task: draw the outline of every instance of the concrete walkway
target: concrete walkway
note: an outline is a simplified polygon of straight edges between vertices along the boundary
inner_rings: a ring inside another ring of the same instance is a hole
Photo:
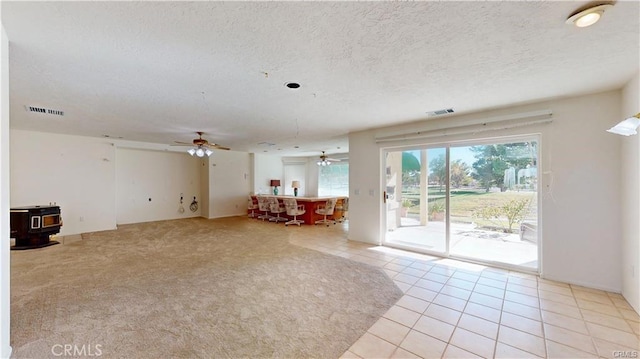
[[[536,243],[520,239],[520,235],[516,233],[506,233],[477,229],[474,224],[456,223],[451,223],[451,234],[450,255],[455,256],[466,257],[479,260],[502,263],[533,269],[538,269],[538,249]],[[429,222],[427,226],[420,226],[418,219],[408,218],[402,218],[400,227],[392,231],[387,232],[386,242],[391,245],[396,244],[410,246],[429,251],[444,253],[446,249],[446,234],[445,222]]]

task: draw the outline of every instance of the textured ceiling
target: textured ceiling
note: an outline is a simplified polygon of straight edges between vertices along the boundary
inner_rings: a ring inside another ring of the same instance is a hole
[[[586,2],[104,2],[2,2],[2,20],[10,41],[11,128],[99,137],[106,134],[128,140],[169,144],[175,140],[190,141],[198,130],[206,132],[205,138],[236,150],[303,155],[325,150],[329,153],[344,152],[348,147],[347,132],[425,119],[428,111],[452,107],[462,113],[563,96],[582,94],[619,88],[638,71],[640,52],[640,3],[619,1],[595,26],[581,29],[564,24],[565,19]],[[24,105],[37,105],[65,111],[64,117],[27,113]],[[283,85],[288,82],[299,82],[302,88],[292,91]]]

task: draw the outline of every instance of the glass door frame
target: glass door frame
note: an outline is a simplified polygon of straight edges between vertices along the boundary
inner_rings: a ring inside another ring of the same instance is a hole
[[[388,230],[386,226],[388,213],[386,206],[386,197],[383,204],[384,208],[382,215],[381,222],[383,226],[382,245],[389,247],[406,250],[431,255],[448,258],[450,257],[450,233],[449,210],[449,200],[450,180],[447,174],[445,184],[445,247],[445,252],[435,251],[431,251],[427,249],[414,247],[391,241],[387,241],[387,236]],[[382,171],[381,178],[383,191],[386,191],[386,167],[387,157],[390,152],[399,152],[415,150],[445,149],[445,170],[448,175],[449,171],[449,144],[418,144],[399,147],[385,148],[382,149]],[[428,183],[427,190],[428,192]]]
[[[384,192],[386,185],[386,160],[389,152],[393,152],[413,150],[426,150],[436,148],[445,148],[446,190],[445,203],[446,209],[445,214],[446,252],[431,251],[423,248],[418,248],[387,241],[387,219],[386,200],[381,214],[382,232],[382,245],[445,258],[458,259],[468,262],[511,270],[536,274],[543,273],[542,256],[543,252],[542,233],[543,227],[542,220],[542,205],[541,177],[542,160],[541,156],[542,140],[540,133],[513,135],[446,142],[416,144],[394,147],[381,148],[382,157],[381,187]],[[467,146],[500,144],[533,141],[538,143],[536,151],[538,174],[538,180],[536,185],[537,209],[537,269],[533,269],[501,262],[485,261],[474,258],[457,255],[451,255],[450,250],[450,162],[450,153],[451,147],[463,147]]]

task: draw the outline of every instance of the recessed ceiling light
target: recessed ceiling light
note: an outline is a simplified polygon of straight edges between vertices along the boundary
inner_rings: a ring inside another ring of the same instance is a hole
[[[566,20],[566,24],[573,25],[580,27],[587,27],[592,25],[596,23],[601,17],[604,12],[613,6],[612,4],[601,4],[599,5],[591,6],[585,9],[578,11],[573,14]]]
[[[300,147],[298,146],[294,146],[294,148],[298,149]]]
[[[288,82],[290,83],[285,83],[285,86],[290,89],[296,89],[300,88],[300,84],[298,83],[292,82]]]

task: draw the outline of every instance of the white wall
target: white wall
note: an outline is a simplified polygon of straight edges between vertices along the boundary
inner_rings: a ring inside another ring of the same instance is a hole
[[[115,147],[102,139],[18,130],[11,130],[11,206],[46,205],[54,202],[61,207],[63,222],[60,235],[69,235],[115,228]]]
[[[640,135],[627,137],[619,136],[622,146],[621,154],[622,164],[621,174],[619,180],[622,190],[621,200],[623,229],[622,234],[623,241],[622,248],[622,293],[635,310],[640,313],[640,267]],[[622,102],[621,117],[609,124],[613,126],[618,121],[636,114],[640,112],[640,73],[637,73],[622,90]]]
[[[247,213],[247,196],[251,190],[250,183],[251,170],[250,165],[250,158],[249,154],[244,152],[216,150],[208,160],[209,186],[209,214],[207,218],[215,218],[242,215]]]
[[[116,153],[116,215],[117,224],[135,223],[152,221],[194,217],[201,215],[200,209],[202,200],[200,182],[201,160],[184,152],[173,152],[123,148],[117,148]],[[193,212],[188,208],[195,195],[199,207],[197,211]],[[184,198],[183,206],[185,210],[182,214],[179,210],[181,193]]]
[[[383,207],[380,188],[384,186],[381,178],[382,170],[380,147],[375,142],[375,131],[365,131],[350,134],[349,141],[349,239],[353,240],[378,244],[382,243],[383,223],[381,219]]]
[[[319,174],[319,167],[316,163],[318,157],[310,157],[312,158],[307,158],[308,162],[306,169],[307,170],[306,175],[305,192],[305,196],[312,197],[318,196]]]
[[[9,121],[9,48],[8,39],[0,17],[1,38],[0,51],[0,146],[0,226],[1,230],[0,235],[0,358],[7,358],[11,355],[10,338],[10,238],[9,216],[10,200],[10,147],[9,140],[10,136]]]
[[[282,183],[283,185],[280,194],[294,196],[294,190],[291,186],[293,181],[299,181],[300,185],[298,188],[298,196],[307,196],[307,175],[308,159],[305,157],[286,157],[282,159],[284,172],[283,177],[284,179]]]
[[[253,153],[253,192],[256,194],[272,194],[273,189],[269,184],[271,179],[280,179],[282,185],[284,182],[284,172],[282,158],[279,156],[268,155]],[[283,188],[279,188],[280,192]]]
[[[282,185],[279,189],[279,194],[293,194],[293,189],[291,188],[291,179],[285,171],[285,164],[304,164],[305,171],[299,179],[302,183],[303,187],[298,196],[306,196],[313,197],[318,195],[318,184],[319,170],[316,164],[319,156],[305,157],[281,157],[277,156],[251,153],[250,156],[250,166],[253,170],[251,177],[250,186],[252,194],[272,194],[274,189],[268,185],[271,179],[280,179]]]
[[[381,145],[375,143],[374,136],[426,128],[425,125],[441,122],[452,126],[469,120],[548,109],[553,112],[553,123],[481,133],[468,137],[455,136],[385,144],[387,146],[438,142],[541,133],[541,188],[543,193],[541,202],[542,244],[541,275],[547,278],[619,292],[622,286],[620,257],[622,256],[619,177],[621,165],[619,153],[619,138],[604,131],[620,119],[620,90],[603,93],[518,106],[479,113],[355,133],[350,135],[350,239],[374,243],[381,243],[383,231],[381,220],[383,205],[380,193],[382,168]]]
[[[208,158],[200,159],[200,183],[201,189],[200,194],[202,198],[201,205],[201,216],[205,218],[210,218],[210,210],[211,206],[210,195],[210,186],[209,182],[210,170],[211,166],[210,166]]]

